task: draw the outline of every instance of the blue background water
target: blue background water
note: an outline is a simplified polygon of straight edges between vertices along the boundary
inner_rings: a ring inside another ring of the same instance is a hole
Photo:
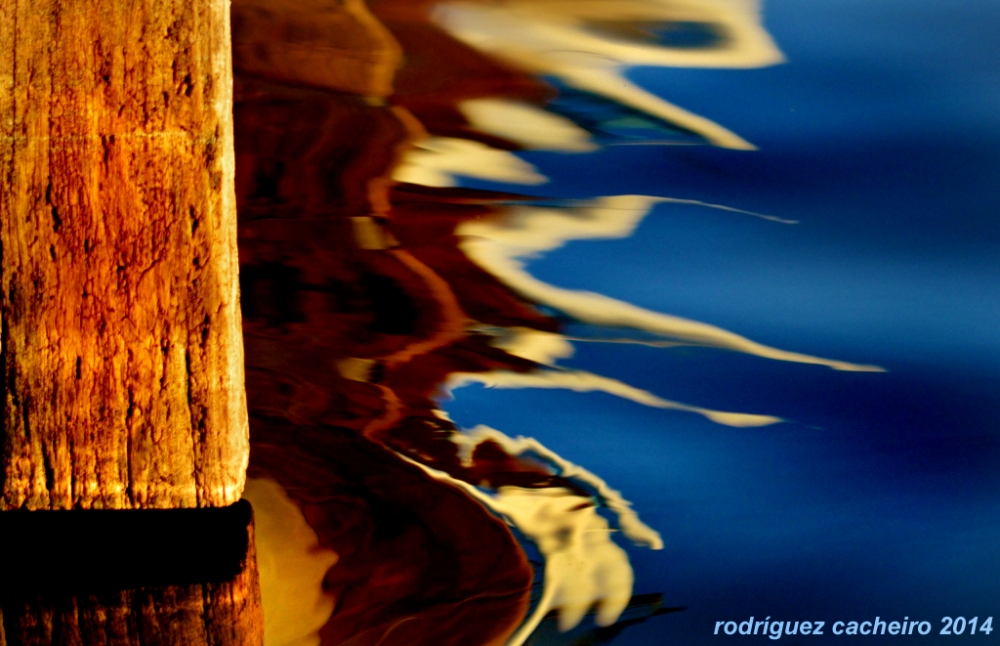
[[[754,430],[717,426],[693,415],[651,409],[606,395],[464,388],[445,407],[460,425],[485,423],[511,434],[532,435],[567,458],[599,474],[631,500],[645,521],[662,532],[667,546],[660,553],[629,548],[640,592],[665,592],[665,603],[689,608],[626,630],[615,644],[704,644],[750,638],[711,636],[715,621],[757,619],[819,620],[926,619],[935,626],[931,636],[898,638],[938,644],[941,616],[1000,616],[1000,248],[1000,4],[990,0],[772,0],[764,6],[765,24],[790,63],[762,70],[634,69],[630,78],[682,107],[709,117],[761,147],[757,152],[736,152],[704,146],[616,146],[589,155],[524,154],[554,181],[535,192],[564,197],[637,193],[696,199],[801,220],[790,226],[726,212],[662,204],[629,240],[575,242],[530,264],[531,273],[552,284],[601,292],[642,306],[707,322],[784,349],[886,367],[889,373],[844,373],[704,349],[584,343],[565,365],[613,377],[679,401],[708,407],[783,416],[790,422]],[[954,641],[996,642],[999,633],[950,638]],[[498,187],[470,179],[468,186]]]

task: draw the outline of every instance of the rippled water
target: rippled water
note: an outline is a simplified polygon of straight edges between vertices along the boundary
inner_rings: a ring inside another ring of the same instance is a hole
[[[943,615],[987,618],[1000,591],[999,370],[997,131],[1000,51],[990,30],[1000,13],[992,3],[773,1],[761,7],[744,0],[533,2],[347,3],[342,10],[257,0],[235,3],[238,188],[252,445],[249,497],[256,507],[269,644],[715,644],[717,622],[749,619],[846,621],[927,619],[937,632]]]

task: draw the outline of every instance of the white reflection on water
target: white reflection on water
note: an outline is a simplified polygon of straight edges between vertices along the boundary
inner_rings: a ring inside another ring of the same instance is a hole
[[[530,616],[507,642],[507,646],[519,646],[524,643],[549,611],[557,609],[559,630],[566,631],[577,626],[589,610],[596,606],[595,622],[601,626],[613,625],[630,602],[634,577],[627,553],[610,539],[612,531],[604,518],[598,515],[592,499],[559,487],[543,488],[500,487],[491,495],[439,471],[409,460],[435,478],[459,487],[507,520],[536,545],[545,559],[543,593]],[[616,512],[623,532],[635,542],[656,549],[662,549],[662,541],[658,533],[641,522],[626,500],[595,475],[559,457],[531,438],[511,438],[496,430],[481,426],[457,437],[468,460],[477,444],[486,441],[495,442],[511,455],[529,455],[549,461],[559,474],[592,485],[604,505]]]
[[[492,148],[480,142],[450,137],[429,137],[418,142],[406,153],[403,161],[394,171],[392,177],[396,181],[429,186],[444,187],[457,185],[456,176],[461,175],[494,181],[528,185],[545,183],[549,179],[539,173],[533,165],[508,152]]]
[[[737,427],[761,426],[781,422],[781,418],[770,416],[716,411],[666,400],[650,392],[611,378],[584,371],[559,368],[555,366],[556,359],[572,357],[575,347],[561,334],[521,328],[504,330],[493,344],[512,355],[528,359],[549,368],[541,368],[528,373],[508,371],[495,371],[483,373],[451,373],[445,387],[450,391],[471,383],[477,383],[496,388],[532,388],[563,389],[578,392],[602,392],[655,408],[679,410],[699,414],[717,423]]]
[[[461,247],[468,257],[529,301],[548,306],[583,322],[611,328],[632,328],[657,335],[675,342],[731,350],[770,359],[818,365],[844,371],[881,371],[878,366],[860,365],[772,348],[712,325],[648,310],[596,293],[563,289],[536,279],[525,268],[525,260],[562,246],[567,240],[628,238],[655,204],[672,200],[645,196],[613,196],[566,208],[511,206],[499,218],[468,221],[457,227]],[[596,606],[596,621],[600,626],[615,621],[624,607],[620,599],[631,594],[632,574],[626,554],[612,543],[606,522],[594,511],[590,503],[562,489],[527,492],[502,487],[491,496],[465,484],[459,484],[530,537],[546,558],[545,583],[541,601],[509,644],[521,645],[548,610],[558,609],[560,630],[567,630],[577,625],[590,606]],[[782,421],[774,416],[715,411],[673,402],[624,382],[588,372],[558,368],[556,361],[573,356],[573,344],[561,334],[511,328],[498,333],[494,344],[511,354],[537,362],[539,368],[527,373],[500,371],[476,374],[456,373],[449,377],[450,390],[472,382],[504,388],[561,388],[580,392],[601,391],[649,406],[699,413],[714,422],[737,427],[761,426]],[[490,439],[512,455],[532,454],[552,465],[559,474],[595,488],[597,502],[616,512],[623,534],[637,544],[660,548],[660,536],[641,522],[626,500],[593,474],[557,456],[532,438],[512,439],[498,431],[480,426],[457,438],[467,456],[477,444]],[[435,477],[453,481],[449,476],[434,473]]]
[[[735,149],[753,149],[752,144],[726,128],[649,93],[627,80],[622,72],[634,65],[728,68],[751,68],[779,63],[783,57],[761,24],[757,3],[752,0],[503,0],[495,2],[452,1],[437,4],[432,18],[455,37],[523,73],[547,78],[581,98],[584,110],[597,107],[609,114],[600,118],[623,129],[652,122],[692,134],[712,144]],[[641,521],[626,499],[594,474],[558,456],[533,438],[513,437],[482,425],[453,438],[468,466],[475,448],[488,441],[510,454],[540,461],[556,474],[582,485],[591,497],[564,488],[532,489],[504,486],[488,492],[422,465],[427,472],[464,490],[505,518],[538,546],[546,561],[542,598],[510,643],[521,645],[548,610],[558,610],[560,629],[573,628],[593,605],[598,625],[613,624],[631,599],[633,575],[626,552],[612,541],[611,529],[595,505],[612,510],[624,535],[635,543],[660,549],[661,536]],[[576,239],[628,238],[656,204],[682,201],[648,196],[610,196],[564,208],[512,206],[499,218],[465,223],[457,230],[464,253],[526,300],[548,306],[582,322],[600,326],[641,330],[678,344],[709,346],[777,360],[820,365],[839,370],[876,371],[881,368],[831,360],[769,347],[711,325],[644,309],[597,293],[564,289],[538,280],[526,270],[524,261]],[[256,508],[267,645],[313,645],[335,602],[322,588],[323,576],[338,556],[322,548],[297,509],[274,483],[250,481],[245,492]],[[692,412],[731,426],[758,426],[781,421],[772,416],[710,410],[665,399],[659,395],[601,375],[558,367],[556,361],[572,356],[572,342],[559,335],[513,329],[497,334],[495,346],[539,364],[535,371],[452,375],[451,389],[473,380],[497,387],[562,388],[580,392],[601,391],[649,406]],[[472,128],[524,148],[584,153],[601,146],[600,128],[553,105],[544,106],[501,97],[482,97],[458,102],[457,107]],[[397,181],[440,187],[456,185],[460,175],[516,184],[541,184],[548,179],[516,155],[469,139],[429,135],[415,144],[392,174]],[[372,218],[354,218],[351,223],[360,249],[387,249],[428,282],[443,281],[387,238]],[[449,295],[451,329],[442,330],[432,341],[422,340],[391,357],[396,364],[463,335],[465,320],[455,298]],[[377,66],[383,76],[368,81],[375,94],[387,96],[397,50],[389,46],[379,57],[359,62],[358,68]],[[293,52],[285,76],[320,85],[329,69]],[[350,358],[337,365],[344,377],[369,379],[375,360]],[[266,50],[245,50],[248,68],[269,70]],[[252,24],[266,31],[274,26],[267,1],[250,2],[267,20]],[[362,25],[376,20],[354,0],[344,6]],[[371,28],[389,42],[392,37],[377,25]],[[430,291],[450,295],[446,284]],[[325,34],[322,22],[314,26],[317,34]]]
[[[726,128],[649,93],[627,80],[622,72],[634,65],[727,68],[761,67],[781,62],[783,57],[761,24],[758,5],[752,0],[512,0],[488,3],[459,0],[437,4],[431,17],[456,38],[521,72],[554,80],[557,85],[583,94],[576,114],[561,114],[554,103],[544,107],[502,98],[482,98],[461,102],[458,107],[472,128],[524,148],[583,153],[598,148],[605,121],[630,126],[657,121],[694,134],[717,146],[750,151],[755,146]],[[633,574],[626,553],[612,542],[607,522],[595,512],[594,502],[614,511],[623,534],[635,543],[657,549],[663,545],[658,533],[643,524],[625,499],[595,475],[559,457],[532,438],[512,438],[494,429],[480,426],[455,438],[467,460],[480,442],[491,441],[512,455],[530,455],[548,464],[556,473],[581,483],[596,493],[592,501],[561,488],[532,490],[503,487],[489,493],[424,466],[430,474],[462,488],[508,520],[537,545],[546,560],[543,594],[532,614],[509,644],[522,645],[548,610],[558,610],[561,631],[576,626],[590,607],[596,606],[596,623],[607,626],[617,620],[631,596]],[[695,345],[735,351],[770,359],[823,366],[843,371],[882,371],[878,366],[854,364],[770,347],[712,325],[646,309],[598,293],[567,289],[538,280],[525,269],[526,261],[574,240],[628,238],[657,204],[684,200],[625,194],[554,207],[512,205],[496,218],[464,222],[456,230],[464,254],[523,298],[593,326],[638,330],[672,344]],[[572,342],[561,335],[522,329],[492,330],[495,346],[538,364],[531,372],[456,373],[449,377],[449,390],[474,382],[502,388],[558,388],[581,392],[604,392],[648,406],[697,413],[717,423],[739,427],[761,426],[782,421],[774,416],[710,410],[669,400],[616,379],[555,365],[574,353]],[[459,139],[430,137],[416,143],[393,174],[395,180],[433,186],[455,186],[459,175],[517,184],[537,184],[546,180],[534,167],[510,152]],[[772,215],[746,214],[788,224]],[[720,205],[700,204],[711,208],[740,211]]]
[[[598,146],[591,138],[590,133],[567,118],[546,111],[540,107],[524,102],[500,99],[484,99],[463,100],[459,105],[459,109],[477,131],[501,137],[529,149],[555,150],[566,152],[587,152],[595,150]]]
[[[533,0],[508,0],[500,3],[446,2],[437,5],[432,17],[455,37],[513,67],[537,75],[558,77],[565,85],[603,96],[701,135],[716,145],[737,149],[752,149],[753,145],[718,124],[669,103],[631,83],[622,74],[624,67],[638,65],[684,67],[745,68],[772,65],[784,58],[760,23],[757,2],[745,0]]]
[[[462,239],[460,246],[469,258],[527,299],[553,308],[583,322],[606,327],[633,328],[691,344],[737,351],[770,359],[827,366],[836,370],[877,372],[883,369],[877,366],[855,364],[772,348],[712,325],[649,310],[597,293],[565,289],[538,280],[525,269],[524,260],[554,249],[573,239],[627,238],[633,234],[639,223],[662,198],[643,196],[615,196],[600,198],[572,208],[511,207],[501,219],[464,222],[456,231]]]
[[[507,0],[500,2],[444,2],[436,5],[431,17],[452,36],[526,74],[550,78],[570,88],[620,108],[619,122],[635,121],[637,114],[695,134],[716,146],[751,151],[755,146],[721,125],[663,100],[627,80],[623,73],[630,66],[750,68],[772,65],[785,60],[761,24],[758,3],[750,0]],[[548,181],[531,165],[510,152],[460,138],[430,136],[414,144],[393,173],[393,180],[431,186],[454,186],[456,175],[531,186]],[[474,130],[506,139],[524,148],[574,152],[590,152],[598,146],[584,127],[555,112],[556,108],[497,98],[481,98],[460,102],[458,107]]]

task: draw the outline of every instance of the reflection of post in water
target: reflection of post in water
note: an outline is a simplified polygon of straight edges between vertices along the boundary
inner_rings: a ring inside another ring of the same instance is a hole
[[[269,644],[317,635],[325,645],[354,640],[359,644],[505,644],[525,618],[531,578],[524,556],[508,530],[454,482],[474,483],[492,491],[508,490],[509,518],[515,517],[514,502],[534,504],[530,491],[553,492],[545,500],[597,527],[590,486],[559,474],[563,468],[512,449],[500,438],[484,437],[470,444],[438,410],[435,399],[450,374],[535,370],[537,362],[504,350],[484,328],[556,330],[558,325],[474,263],[458,247],[456,228],[464,222],[501,213],[499,204],[513,196],[411,186],[390,189],[388,177],[411,141],[428,130],[511,149],[510,141],[476,131],[456,107],[466,100],[498,97],[540,103],[553,95],[545,83],[496,63],[428,21],[428,5],[383,1],[373,7],[391,35],[358,5],[314,21],[310,14],[256,1],[235,4],[237,174],[248,397],[251,416],[251,476],[257,483],[249,495],[260,513],[298,523],[279,490],[316,535],[301,542],[313,554],[334,553],[305,565],[288,554],[262,577]],[[629,580],[610,597],[601,589],[563,617],[581,614],[600,599],[602,624],[613,620],[630,599],[631,575],[624,553],[607,541],[600,544],[611,560],[593,562],[598,570],[610,563]],[[300,595],[299,603],[268,602],[283,579],[315,580],[298,567],[320,568],[324,585],[282,593]],[[384,450],[388,447],[434,471],[432,475]],[[401,43],[406,65],[396,74],[397,44]],[[560,579],[564,597],[576,581]],[[322,46],[330,42],[350,43],[336,51]],[[310,68],[296,65],[302,58],[316,61]],[[367,77],[351,72],[367,65]]]
[[[741,0],[622,3],[622,14],[599,2],[412,2],[401,0],[287,6],[278,0],[238,0],[234,6],[239,236],[251,443],[249,498],[270,527],[297,527],[293,550],[261,535],[275,559],[261,576],[268,642],[372,645],[550,643],[549,609],[562,629],[574,628],[591,610],[595,624],[569,639],[609,638],[620,615],[630,623],[660,614],[659,599],[632,598],[632,567],[597,506],[611,510],[623,535],[640,545],[661,546],[659,534],[642,523],[623,496],[592,472],[568,462],[531,438],[513,438],[486,426],[460,432],[436,403],[447,387],[471,380],[499,386],[599,390],[652,406],[688,411],[737,427],[780,422],[773,416],[716,411],[679,403],[615,380],[556,366],[573,350],[554,315],[598,325],[631,327],[676,343],[691,343],[843,369],[870,369],[770,348],[716,327],[541,283],[525,271],[521,259],[577,237],[623,237],[663,198],[612,196],[581,204],[534,204],[523,196],[457,188],[460,175],[529,184],[547,180],[511,151],[529,148],[585,152],[602,145],[655,139],[749,148],[737,134],[622,82],[626,64],[745,67],[775,63],[781,56],[761,26],[755,3]],[[535,609],[528,619],[532,574],[517,541],[498,515],[536,545],[547,561]]]
[[[440,299],[442,285],[409,248],[397,249],[380,219],[372,219],[369,192],[391,165],[393,150],[408,134],[393,110],[344,94],[255,79],[241,75],[236,108],[242,287],[251,431],[250,478],[276,481],[316,534],[316,546],[336,553],[336,564],[317,562],[326,571],[323,587],[296,591],[303,599],[282,609],[300,618],[298,622],[271,614],[268,592],[280,585],[282,569],[262,573],[266,626],[288,626],[289,641],[296,625],[312,626],[326,644],[356,639],[358,644],[503,644],[525,614],[531,577],[524,557],[507,528],[474,500],[431,479],[362,435],[373,424],[395,417],[372,437],[413,426],[409,437],[418,442],[428,433],[447,432],[447,424],[431,415],[430,395],[453,359],[441,353],[455,345],[455,316]],[[250,498],[262,514],[285,514],[266,487],[255,486]],[[318,621],[301,609],[316,605],[333,608],[337,610]],[[411,422],[414,402],[422,406],[416,427]],[[421,447],[435,451],[435,440]]]
[[[46,0],[31,2],[0,1],[0,165],[0,210],[2,350],[4,406],[0,538],[0,601],[6,644],[257,644],[261,640],[259,600],[249,510],[238,502],[245,475],[247,436],[235,242],[228,4],[213,0],[166,2],[142,7],[111,1]]]
[[[327,79],[325,90],[309,79],[240,63],[246,35],[237,30],[237,168],[248,397],[251,415],[251,478],[275,480],[315,532],[315,547],[336,552],[335,562],[316,560],[325,573],[324,587],[298,590],[302,600],[274,612],[268,596],[296,566],[291,559],[262,574],[268,640],[289,640],[303,636],[290,628],[279,635],[270,628],[297,624],[277,613],[295,613],[306,607],[337,608],[327,619],[301,612],[298,623],[330,645],[352,639],[361,644],[503,644],[525,616],[531,579],[525,558],[505,525],[459,490],[437,482],[381,447],[387,445],[422,454],[428,461],[471,479],[534,486],[560,480],[542,465],[508,456],[498,447],[483,446],[470,469],[460,463],[452,425],[436,415],[432,397],[447,374],[458,367],[530,365],[491,347],[486,337],[466,333],[470,318],[546,326],[553,325],[468,261],[456,247],[451,231],[460,220],[492,207],[449,205],[414,194],[412,203],[424,211],[399,218],[386,190],[385,178],[412,131],[413,120],[399,110],[342,91],[378,94],[378,86],[356,87],[351,79]],[[255,484],[250,496],[260,514],[289,514],[269,486]],[[409,220],[414,235],[401,244],[393,236]],[[368,61],[381,58],[361,52],[340,54]],[[238,4],[234,24],[249,24]],[[441,274],[440,262],[463,277]],[[483,57],[455,58],[489,66]],[[470,301],[461,291],[484,295]]]

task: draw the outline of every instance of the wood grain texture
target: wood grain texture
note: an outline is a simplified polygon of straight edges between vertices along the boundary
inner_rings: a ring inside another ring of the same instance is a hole
[[[0,0],[0,278],[4,380],[2,509],[141,508],[220,506],[236,502],[242,490],[247,456],[247,433],[238,293],[231,103],[232,83],[228,2],[221,0]]]

